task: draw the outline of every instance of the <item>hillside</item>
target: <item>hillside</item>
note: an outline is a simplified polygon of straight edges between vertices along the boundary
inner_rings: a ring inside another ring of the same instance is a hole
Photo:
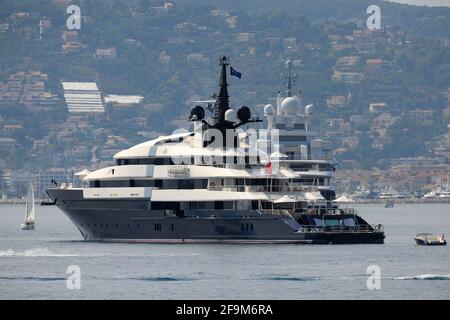
[[[82,16],[81,30],[69,31],[66,26],[68,1],[26,1],[0,3],[0,126],[2,158],[0,170],[37,170],[55,167],[75,168],[96,158],[106,162],[119,147],[124,147],[188,124],[185,120],[194,99],[207,98],[217,89],[217,60],[220,55],[230,55],[234,67],[243,74],[242,80],[232,79],[230,91],[232,106],[248,105],[256,110],[283,88],[281,75],[286,58],[293,59],[298,78],[297,90],[302,90],[304,102],[316,105],[314,124],[319,133],[331,141],[336,148],[336,158],[354,167],[388,166],[393,158],[427,156],[446,163],[449,153],[444,138],[448,131],[450,71],[450,8],[430,8],[363,0],[288,0],[276,3],[266,0],[242,1],[221,1],[179,0],[169,4],[158,1],[129,1],[79,0]],[[94,115],[69,113],[63,95],[61,81],[95,81],[103,94],[143,95],[144,103],[127,109],[106,105],[106,113]],[[376,3],[381,5],[383,30],[368,31],[365,24],[367,5]],[[40,78],[32,85],[26,85],[34,76]],[[36,99],[48,105],[32,103]]]

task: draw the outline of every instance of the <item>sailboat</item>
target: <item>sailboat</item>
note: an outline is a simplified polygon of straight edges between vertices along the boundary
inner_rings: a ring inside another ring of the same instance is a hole
[[[29,181],[28,185],[28,189],[26,201],[25,219],[23,224],[21,224],[21,229],[24,230],[34,230],[35,224],[35,209],[34,196],[33,187],[31,183],[31,181]]]

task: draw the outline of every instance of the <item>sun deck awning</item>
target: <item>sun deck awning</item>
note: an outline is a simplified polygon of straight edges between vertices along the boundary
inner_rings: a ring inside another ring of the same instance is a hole
[[[320,192],[307,192],[304,194],[306,199],[310,201],[321,201],[326,199],[321,195],[321,193]]]

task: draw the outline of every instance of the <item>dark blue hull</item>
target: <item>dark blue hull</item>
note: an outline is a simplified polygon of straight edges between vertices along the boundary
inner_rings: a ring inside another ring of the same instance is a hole
[[[329,244],[384,243],[384,232],[368,229],[337,230],[313,229],[304,230],[301,225],[291,218],[279,217],[255,211],[223,210],[206,210],[186,211],[181,215],[176,215],[166,210],[148,210],[148,200],[131,199],[113,200],[95,200],[83,199],[81,190],[69,190],[51,189],[47,191],[52,200],[56,200],[56,205],[62,210],[77,227],[85,240],[92,241],[125,242],[184,243],[288,243],[311,244]]]

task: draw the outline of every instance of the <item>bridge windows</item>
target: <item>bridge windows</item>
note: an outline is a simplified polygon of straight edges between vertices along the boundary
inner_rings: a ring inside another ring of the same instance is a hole
[[[177,156],[172,157],[152,158],[121,159],[116,159],[116,165],[120,166],[125,165],[190,165],[210,165],[214,164],[218,165],[229,164],[233,163],[236,164],[246,164],[250,163],[250,156],[241,157],[231,156],[194,157],[195,156],[189,157],[179,156],[177,160]],[[238,137],[234,137],[234,142],[236,146],[238,142],[236,138]],[[255,157],[258,162],[260,157]],[[253,164],[255,159],[251,159]]]
[[[158,179],[154,180],[134,179],[128,180],[98,180],[90,181],[90,188],[114,188],[137,187],[152,187],[168,189],[205,189],[207,186],[207,179],[176,179],[164,180]]]
[[[168,158],[147,158],[127,159],[118,159],[116,160],[116,164],[120,166],[123,165],[173,165],[175,164],[170,157],[166,157]]]
[[[187,202],[185,206],[187,210],[233,210],[234,208],[234,202],[232,201],[198,201],[194,202]]]

